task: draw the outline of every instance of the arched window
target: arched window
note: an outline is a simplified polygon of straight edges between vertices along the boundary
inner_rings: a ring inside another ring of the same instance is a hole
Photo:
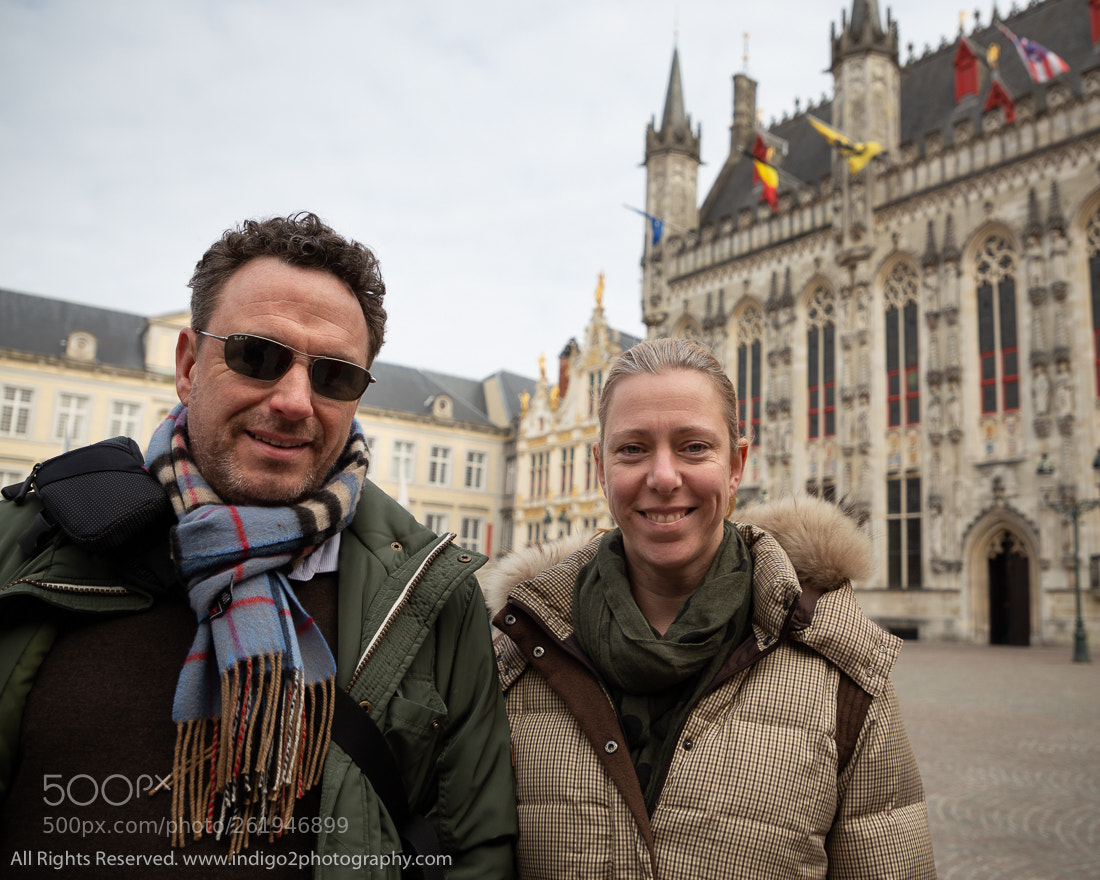
[[[984,242],[978,255],[976,268],[981,395],[981,410],[983,415],[1019,410],[1019,374],[1016,305],[1016,258],[1011,246],[1003,236],[994,233]]]
[[[750,304],[743,312],[738,322],[737,381],[740,427],[742,435],[749,437],[751,446],[756,447],[760,445],[761,390],[762,364],[763,315],[758,305]]]
[[[1097,397],[1100,397],[1100,210],[1090,218],[1087,228],[1087,242],[1089,262],[1092,314],[1092,327],[1094,343],[1094,373]]]
[[[812,439],[836,436],[835,337],[835,305],[833,295],[825,287],[820,287],[814,293],[808,304],[807,323],[807,391],[808,437]]]
[[[899,262],[893,268],[885,284],[884,297],[885,303],[887,390],[887,421],[890,428],[920,423],[919,333],[919,282],[916,272],[909,263]]]

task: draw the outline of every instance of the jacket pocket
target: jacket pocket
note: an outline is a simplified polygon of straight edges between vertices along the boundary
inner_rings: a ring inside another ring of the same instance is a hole
[[[407,677],[389,703],[384,724],[384,735],[398,763],[413,807],[418,808],[422,803],[429,806],[435,802],[435,790],[438,784],[436,765],[442,750],[448,718],[447,708],[431,680],[414,675]]]

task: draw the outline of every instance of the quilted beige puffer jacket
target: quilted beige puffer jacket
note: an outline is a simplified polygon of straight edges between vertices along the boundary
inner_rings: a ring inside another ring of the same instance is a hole
[[[497,628],[497,659],[509,717],[519,806],[518,868],[520,878],[686,878],[869,878],[935,878],[935,871],[922,784],[889,675],[902,643],[864,617],[849,581],[871,573],[869,540],[833,504],[803,497],[739,511],[737,524],[755,560],[753,634],[738,648],[686,720],[651,814],[647,811],[613,703],[573,635],[571,603],[575,574],[594,554],[599,539],[521,551],[484,569],[479,577]]]

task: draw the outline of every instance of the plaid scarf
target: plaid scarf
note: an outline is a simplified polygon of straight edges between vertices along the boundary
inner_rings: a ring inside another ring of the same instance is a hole
[[[302,609],[284,573],[288,563],[305,555],[347,526],[355,513],[367,467],[367,449],[360,425],[354,421],[345,447],[321,489],[299,504],[278,507],[225,505],[200,475],[189,452],[186,408],[179,404],[156,430],[147,452],[146,465],[167,490],[179,521],[172,533],[172,553],[198,620],[198,629],[180,675],[172,709],[178,732],[173,765],[173,845],[184,846],[188,833],[197,841],[204,832],[230,837],[231,854],[249,845],[250,831],[265,831],[270,840],[290,823],[296,799],[320,780],[330,734],[336,668],[331,651],[310,616]]]

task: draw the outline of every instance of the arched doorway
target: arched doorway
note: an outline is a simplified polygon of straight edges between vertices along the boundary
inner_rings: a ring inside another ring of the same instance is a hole
[[[989,545],[988,563],[989,617],[989,644],[1018,645],[1026,646],[1030,644],[1031,622],[1030,618],[1031,602],[1029,562],[1025,545],[1017,535],[1006,528],[995,533]]]

